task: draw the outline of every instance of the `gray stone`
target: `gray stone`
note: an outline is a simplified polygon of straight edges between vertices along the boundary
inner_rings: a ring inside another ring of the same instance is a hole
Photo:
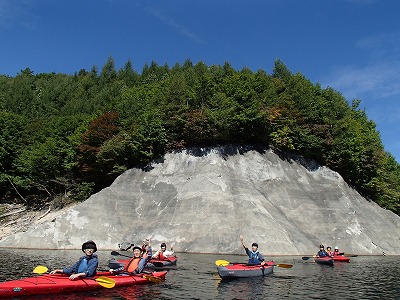
[[[96,241],[99,249],[117,249],[120,242],[139,243],[148,236],[157,249],[161,241],[173,246],[179,252],[223,253],[244,254],[238,235],[243,235],[248,247],[254,241],[259,243],[259,250],[266,255],[309,255],[317,252],[319,244],[334,246],[347,253],[380,255],[384,253],[400,255],[400,217],[363,198],[353,189],[347,185],[339,174],[325,167],[299,157],[278,155],[271,150],[260,151],[231,147],[209,149],[196,149],[166,154],[163,161],[153,163],[147,170],[131,169],[119,176],[111,186],[91,196],[88,200],[73,207],[54,220],[29,229],[24,232],[5,237],[0,242],[0,247],[15,247],[49,249],[79,249],[82,243],[89,239]]]

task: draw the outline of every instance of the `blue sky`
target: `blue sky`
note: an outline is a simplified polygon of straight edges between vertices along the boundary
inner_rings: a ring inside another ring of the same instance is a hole
[[[237,70],[247,67],[255,71],[262,69],[271,74],[275,59],[281,59],[293,73],[300,72],[313,82],[332,87],[343,94],[349,102],[359,98],[369,118],[376,123],[386,150],[400,162],[400,141],[397,134],[400,124],[400,1],[394,0],[196,0],[0,0],[0,74],[14,76],[28,66],[35,74],[52,72],[72,74],[82,69],[91,69],[95,64],[100,70],[110,55],[114,58],[117,68],[121,68],[130,58],[135,69],[140,73],[145,63],[154,61],[161,65],[166,63],[171,67],[188,59],[195,63],[202,61],[208,65],[228,62]]]

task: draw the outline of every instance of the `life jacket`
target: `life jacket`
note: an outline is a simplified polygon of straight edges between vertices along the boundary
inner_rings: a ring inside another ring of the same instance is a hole
[[[142,258],[132,258],[124,267],[124,271],[131,273],[135,273],[134,272],[138,267],[139,263],[141,259]]]
[[[250,250],[249,255],[249,259],[248,263],[251,264],[259,264],[260,262],[259,256],[259,252],[258,251],[254,252],[255,251]]]
[[[163,251],[159,251],[158,254],[158,260],[164,260],[165,258]]]

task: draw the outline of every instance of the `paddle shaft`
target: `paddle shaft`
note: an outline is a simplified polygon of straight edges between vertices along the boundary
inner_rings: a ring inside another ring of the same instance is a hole
[[[230,262],[223,260],[217,260],[216,263],[217,266],[225,266],[229,264],[239,264],[249,266],[261,266],[264,273],[264,270],[265,266],[275,266],[283,268],[291,268],[294,266],[291,264],[276,264],[270,265],[268,264],[264,265],[264,266],[260,264],[252,264],[237,262]]]

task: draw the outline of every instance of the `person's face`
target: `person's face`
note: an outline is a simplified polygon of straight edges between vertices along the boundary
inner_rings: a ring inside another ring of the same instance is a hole
[[[320,249],[321,251],[325,249],[323,248],[322,246]]]
[[[135,258],[136,258],[140,257],[141,251],[139,249],[135,249],[133,252]]]
[[[254,246],[252,246],[252,251],[255,252],[257,251],[258,247]]]
[[[161,251],[164,252],[166,251],[166,247],[161,247]]]
[[[94,253],[94,249],[86,248],[88,249],[84,249],[84,253],[88,256],[90,256]]]

